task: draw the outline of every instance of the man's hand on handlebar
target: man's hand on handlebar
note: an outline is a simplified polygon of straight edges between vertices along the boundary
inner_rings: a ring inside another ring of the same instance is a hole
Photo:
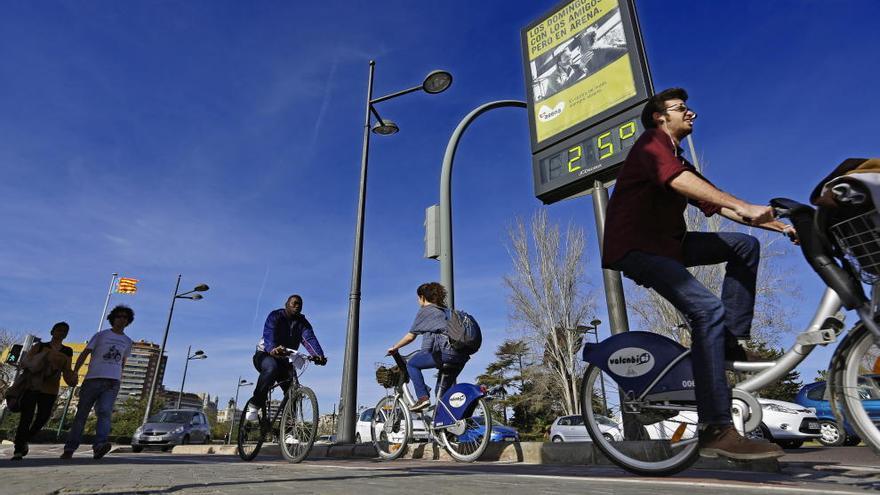
[[[285,347],[281,346],[277,346],[269,352],[270,355],[274,357],[281,357],[285,356],[289,354],[289,352]]]
[[[755,226],[759,226],[774,220],[774,212],[772,208],[768,206],[761,206],[747,203],[743,203],[742,205],[736,207],[733,211],[748,224]]]
[[[398,349],[394,347],[392,347],[388,349],[386,353],[387,356],[391,356],[397,353],[398,353]]]
[[[323,366],[326,365],[327,361],[327,357],[325,356],[315,356],[311,359],[315,364],[319,366]]]

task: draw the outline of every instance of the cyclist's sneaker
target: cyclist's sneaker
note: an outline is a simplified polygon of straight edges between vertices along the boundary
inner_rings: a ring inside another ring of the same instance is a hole
[[[288,434],[285,438],[285,444],[290,445],[298,444],[300,443],[298,439],[297,439],[292,435]]]
[[[259,420],[259,409],[255,406],[248,404],[245,420],[249,421],[253,421],[254,422]]]
[[[103,457],[111,450],[112,446],[108,441],[104,443],[95,447],[93,453],[93,459],[100,459]]]
[[[719,456],[737,460],[754,460],[776,458],[786,454],[778,445],[762,440],[746,439],[738,433],[733,425],[709,425],[699,434],[699,452],[701,456],[713,458]]]
[[[423,396],[418,398],[418,399],[414,405],[410,407],[410,411],[420,411],[424,409],[430,405],[430,400],[428,396]]]

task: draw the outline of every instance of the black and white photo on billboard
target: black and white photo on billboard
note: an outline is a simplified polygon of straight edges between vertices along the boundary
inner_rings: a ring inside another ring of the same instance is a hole
[[[536,102],[546,99],[595,73],[626,54],[628,49],[619,8],[615,8],[598,22],[583,29],[552,50],[540,55],[530,62],[532,88],[534,101]]]

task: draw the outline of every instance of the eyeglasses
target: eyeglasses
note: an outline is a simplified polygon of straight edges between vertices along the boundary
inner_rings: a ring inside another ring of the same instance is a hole
[[[696,112],[692,109],[683,104],[681,104],[674,106],[665,108],[666,111],[674,111],[681,112],[686,115],[689,112],[693,114],[696,118]]]

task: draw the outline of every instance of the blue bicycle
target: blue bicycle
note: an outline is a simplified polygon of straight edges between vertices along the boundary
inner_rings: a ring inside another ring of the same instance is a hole
[[[394,460],[404,454],[413,436],[413,414],[420,414],[424,420],[430,439],[438,443],[456,460],[462,462],[473,462],[481,456],[490,442],[492,431],[492,418],[487,404],[488,396],[485,388],[467,383],[457,383],[445,391],[442,386],[448,373],[460,371],[444,365],[439,371],[434,397],[442,397],[435,405],[421,413],[411,413],[410,408],[417,402],[406,385],[409,380],[405,358],[398,353],[391,354],[397,366],[393,368],[382,366],[376,372],[377,382],[385,388],[394,389],[394,393],[382,398],[375,407],[370,427],[373,444],[382,460]]]

